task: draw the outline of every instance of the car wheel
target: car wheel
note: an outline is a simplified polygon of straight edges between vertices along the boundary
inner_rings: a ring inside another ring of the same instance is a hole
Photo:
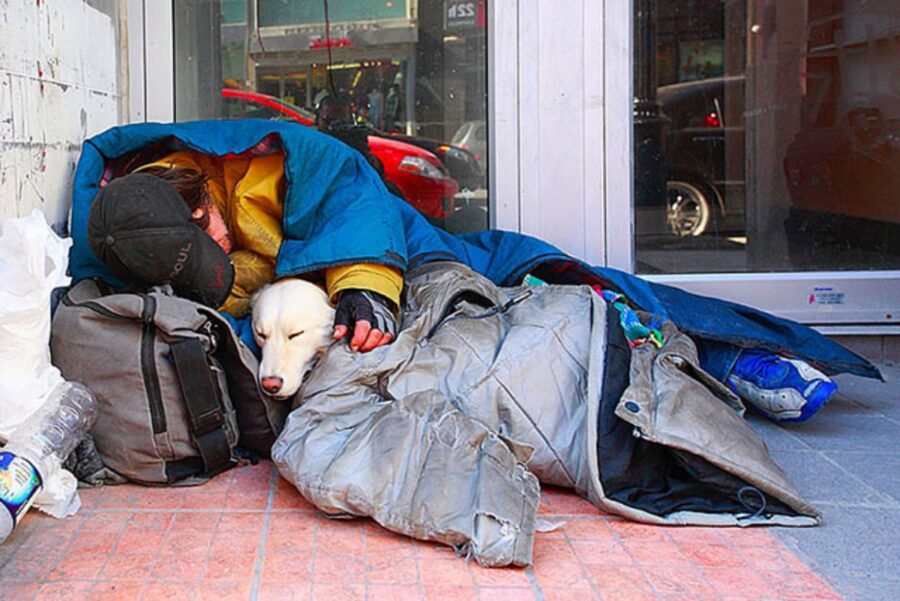
[[[667,208],[667,223],[670,234],[680,237],[694,237],[702,235],[706,232],[712,219],[713,205],[708,195],[700,188],[690,183],[682,181],[668,181],[667,186],[668,199]]]

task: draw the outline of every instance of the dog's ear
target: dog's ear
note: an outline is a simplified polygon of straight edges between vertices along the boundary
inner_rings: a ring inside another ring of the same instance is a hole
[[[255,292],[252,295],[249,302],[251,310],[252,311],[255,307],[257,303],[259,298],[264,291],[272,285],[270,284],[265,284]]]

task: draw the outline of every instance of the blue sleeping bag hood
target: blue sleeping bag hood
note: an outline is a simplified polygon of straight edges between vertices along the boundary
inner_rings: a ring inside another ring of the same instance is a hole
[[[462,262],[502,286],[517,285],[528,272],[549,282],[598,284],[624,293],[636,307],[670,319],[697,341],[702,354],[744,347],[760,347],[802,358],[829,374],[844,372],[880,379],[879,371],[866,360],[807,327],[749,307],[650,282],[619,270],[589,265],[543,241],[521,234],[494,230],[455,236],[435,227],[407,203],[389,193],[378,175],[358,152],[331,137],[300,124],[254,119],[225,121],[201,121],[171,124],[145,123],[115,127],[84,142],[73,184],[70,265],[73,281],[99,276],[113,285],[121,284],[92,252],[87,243],[87,223],[90,207],[102,181],[112,176],[128,157],[151,148],[170,150],[185,148],[217,156],[247,152],[266,140],[279,144],[285,155],[284,239],[276,263],[277,277],[299,275],[332,266],[362,262],[383,263],[405,271],[427,262],[445,260]],[[712,375],[724,378],[737,351],[725,353]]]

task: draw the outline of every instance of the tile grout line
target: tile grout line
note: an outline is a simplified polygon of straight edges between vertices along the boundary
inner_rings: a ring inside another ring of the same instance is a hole
[[[141,590],[139,594],[139,599],[143,599],[144,593],[148,586],[154,582],[153,575],[158,564],[165,545],[172,533],[177,519],[177,512],[171,511],[172,517],[165,529],[163,537],[159,547],[155,553],[147,574],[143,581]]]
[[[255,601],[258,597],[259,588],[265,556],[268,534],[278,477],[278,472],[272,465],[271,469],[270,482],[262,528],[262,534],[259,541],[255,557],[255,561],[254,570],[250,594],[250,600]]]

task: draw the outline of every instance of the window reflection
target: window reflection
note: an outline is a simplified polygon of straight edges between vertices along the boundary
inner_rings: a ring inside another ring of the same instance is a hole
[[[892,0],[675,0],[668,2],[636,0],[635,204],[638,271],[660,273],[758,271],[900,269],[900,4]]]
[[[295,122],[327,132],[359,150],[380,173],[389,189],[421,211],[430,221],[454,232],[487,229],[486,35],[485,0],[253,0],[175,0],[176,117],[179,121],[206,118],[265,118]]]

